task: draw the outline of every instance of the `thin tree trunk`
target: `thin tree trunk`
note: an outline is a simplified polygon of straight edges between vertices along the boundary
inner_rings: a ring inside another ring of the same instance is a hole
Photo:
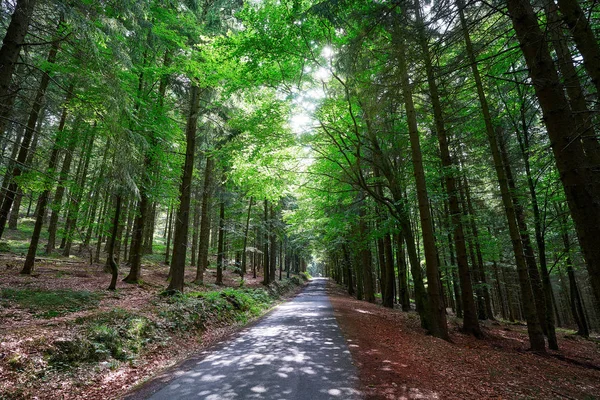
[[[270,285],[270,268],[269,245],[269,226],[268,205],[268,201],[264,199],[264,231],[263,236],[264,238],[263,247],[264,245],[263,254],[264,263],[263,268],[263,285]]]
[[[244,235],[242,253],[241,268],[240,272],[242,279],[246,273],[247,252],[246,251],[248,236],[250,220],[251,213],[253,202],[253,197],[251,196],[249,200],[245,227],[244,231]]]
[[[500,148],[506,172],[507,183],[511,192],[512,201],[514,205],[518,226],[520,231],[528,270],[538,316],[542,329],[548,338],[549,348],[554,350],[558,350],[558,346],[556,336],[551,302],[547,302],[551,298],[546,298],[543,291],[542,283],[535,258],[535,254],[532,246],[527,225],[525,219],[524,211],[516,192],[516,188],[504,141],[501,136],[499,139]]]
[[[198,252],[198,257],[195,283],[200,284],[204,284],[204,272],[208,266],[208,257],[210,237],[211,215],[211,200],[214,161],[212,157],[208,156],[206,160],[202,199],[202,203]]]
[[[26,126],[25,132],[17,158],[17,162],[12,173],[12,177],[1,206],[0,211],[0,238],[2,237],[7,221],[9,212],[12,206],[16,194],[19,187],[15,178],[19,177],[23,171],[30,149],[31,142],[34,136],[39,115],[43,105],[47,88],[51,79],[47,72],[43,72],[41,81],[37,90],[33,104]],[[55,62],[59,47],[59,41],[55,41],[50,48],[46,61],[49,65]],[[36,3],[32,0],[29,0],[30,3]],[[3,98],[2,93],[0,93],[0,98]],[[1,78],[0,79],[0,86],[2,85]],[[24,4],[26,1],[21,0]],[[5,42],[4,48],[6,44],[6,37]]]
[[[201,188],[199,184],[195,191],[194,196],[194,200],[193,223],[192,228],[193,230],[191,252],[191,259],[190,266],[197,266],[197,262],[198,244],[200,223],[201,203]]]
[[[117,195],[116,200],[115,211],[113,220],[109,246],[108,259],[107,263],[109,264],[111,273],[111,281],[108,290],[116,290],[116,284],[118,276],[118,264],[116,263],[114,254],[118,228],[119,226],[120,215],[121,211],[122,199],[121,195]]]
[[[85,184],[88,176],[88,170],[94,141],[94,137],[92,135],[84,148],[81,156],[77,171],[75,188],[71,194],[71,200],[68,209],[67,220],[65,226],[65,235],[63,239],[65,243],[63,251],[63,256],[67,257],[70,255],[70,251],[73,241],[73,233],[76,228],[77,221]]]
[[[148,204],[148,198],[146,190],[140,190],[140,200],[138,204],[138,208],[136,211],[136,217],[134,221],[133,232],[131,240],[129,261],[130,265],[130,269],[129,274],[122,280],[125,282],[134,284],[139,282],[141,275],[142,245],[142,238],[145,218],[147,218],[147,213],[149,209]]]
[[[37,212],[36,219],[23,269],[21,270],[21,274],[31,274],[33,270],[40,236],[46,212],[46,208],[52,187],[56,168],[58,163],[59,155],[61,147],[61,142],[67,116],[67,112],[66,103],[71,99],[68,93],[63,109],[57,130],[50,156],[47,174],[43,182],[45,187],[38,200]],[[18,215],[18,209],[12,211]]]
[[[270,278],[270,282],[274,282],[276,277],[276,269],[277,247],[277,241],[275,221],[276,216],[275,215],[273,204],[271,202],[270,207],[270,220],[269,224],[270,228],[269,241],[270,241],[269,250],[270,259],[269,264],[270,268],[269,270]]]
[[[170,247],[172,240],[173,226],[174,210],[174,206],[170,205],[168,216],[168,220],[166,224],[168,226],[167,229],[166,247],[165,254],[165,264],[168,265],[170,264],[170,256],[171,254]],[[140,246],[140,253],[141,251],[141,245]],[[141,239],[140,242],[141,243]]]
[[[225,225],[225,202],[224,198],[221,198],[220,202],[219,211],[219,220],[218,243],[217,264],[216,285],[223,286],[223,278],[224,256],[224,247]],[[226,181],[224,175],[222,182]],[[223,197],[223,193],[222,192],[220,197]],[[220,189],[224,191],[224,188]]]
[[[46,254],[49,255],[54,251],[56,243],[56,235],[58,227],[59,213],[60,215],[65,189],[65,182],[67,181],[70,170],[74,152],[78,141],[78,136],[73,133],[69,138],[69,144],[63,161],[62,168],[59,175],[59,179],[57,187],[51,207],[51,215],[48,230],[48,241],[46,247]],[[74,87],[71,85],[71,94]],[[78,125],[76,122],[75,127]]]
[[[585,313],[583,308],[583,304],[579,288],[576,281],[571,255],[571,245],[564,213],[557,208],[557,214],[562,216],[560,219],[560,228],[564,249],[566,256],[566,264],[570,295],[569,298],[569,303],[573,318],[578,327],[578,331],[577,334],[584,337],[589,337],[589,327]]]
[[[396,236],[397,255],[398,275],[399,301],[402,307],[402,310],[406,312],[410,310],[410,304],[409,291],[407,277],[407,268],[404,249],[403,242],[402,232],[400,231]]]
[[[375,302],[373,283],[372,262],[372,257],[369,245],[366,240],[362,240],[362,242],[359,246],[360,258],[362,269],[362,274],[364,297],[366,301],[373,303]],[[359,208],[359,234],[361,238],[366,238],[368,234],[367,229],[367,224],[365,220],[366,214],[364,200]]]

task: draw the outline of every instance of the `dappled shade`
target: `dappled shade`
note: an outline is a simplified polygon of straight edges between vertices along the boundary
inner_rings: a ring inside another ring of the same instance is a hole
[[[356,372],[344,339],[338,327],[329,301],[324,293],[325,279],[316,279],[306,290],[292,301],[281,306],[258,324],[242,333],[238,338],[223,345],[215,351],[207,351],[207,356],[187,371],[176,371],[178,376],[166,387],[154,394],[151,399],[242,399],[358,399]]]

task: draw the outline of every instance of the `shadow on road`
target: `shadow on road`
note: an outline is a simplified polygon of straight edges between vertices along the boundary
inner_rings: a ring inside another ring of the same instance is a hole
[[[325,279],[315,279],[302,293],[289,302],[278,307],[262,321],[244,332],[237,338],[214,350],[206,350],[206,356],[188,371],[179,371],[175,373],[178,377],[154,394],[150,399],[204,399],[208,400],[225,399],[311,399],[359,399],[357,374],[346,344],[334,317],[332,307],[325,293]]]

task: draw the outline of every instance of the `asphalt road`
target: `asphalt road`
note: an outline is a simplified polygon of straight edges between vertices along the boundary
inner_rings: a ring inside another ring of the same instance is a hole
[[[326,279],[315,279],[294,299],[281,305],[258,323],[242,332],[238,337],[211,350],[190,369],[182,373],[148,398],[156,400],[197,399],[215,400],[220,399],[235,399],[304,400],[335,399],[352,400],[362,398],[357,390],[358,384],[357,374],[345,341],[334,317],[332,307],[325,293]]]

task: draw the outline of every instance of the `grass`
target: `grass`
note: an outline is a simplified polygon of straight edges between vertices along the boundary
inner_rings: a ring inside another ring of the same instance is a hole
[[[98,293],[87,291],[59,290],[23,289],[10,289],[6,288],[1,290],[0,297],[0,301],[15,303],[20,307],[25,308],[36,314],[37,317],[46,318],[50,318],[60,316],[69,313],[96,307],[103,296]]]

